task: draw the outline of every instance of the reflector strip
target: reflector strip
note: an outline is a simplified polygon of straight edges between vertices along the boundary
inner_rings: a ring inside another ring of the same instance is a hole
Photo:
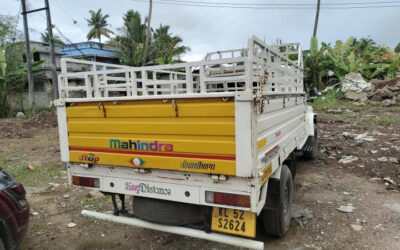
[[[98,178],[82,177],[76,176],[72,176],[72,181],[73,185],[80,186],[96,188],[100,187],[99,186],[99,180]]]
[[[250,207],[250,196],[237,194],[225,193],[218,192],[206,191],[205,194],[206,198],[206,202],[211,203],[225,205],[240,207]]]

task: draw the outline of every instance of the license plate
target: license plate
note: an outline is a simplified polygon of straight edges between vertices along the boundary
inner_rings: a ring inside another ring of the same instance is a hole
[[[231,234],[239,235],[249,237],[256,237],[256,214],[248,211],[239,210],[235,209],[219,208],[213,207],[212,220],[211,230]]]

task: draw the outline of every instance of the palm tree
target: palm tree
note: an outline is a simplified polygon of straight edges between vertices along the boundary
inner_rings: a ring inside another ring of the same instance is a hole
[[[58,36],[56,35],[53,36],[53,41],[54,45],[58,45],[60,46],[65,45],[64,41]],[[41,41],[45,43],[49,43],[50,39],[49,38],[48,32],[45,32],[41,33]]]
[[[90,10],[89,12],[91,16],[90,17],[89,19],[86,19],[89,27],[92,27],[90,31],[88,32],[87,37],[88,40],[95,38],[99,39],[99,43],[101,43],[101,37],[102,35],[108,38],[110,38],[110,34],[113,34],[113,32],[107,28],[106,27],[108,26],[107,19],[109,16],[108,14],[104,15],[103,14],[101,8],[96,11]]]
[[[121,34],[110,40],[109,44],[119,46],[120,52],[117,54],[122,64],[132,66],[138,66],[142,65],[144,54],[146,39],[146,20],[142,20],[141,15],[136,11],[128,10],[124,16],[123,15],[124,26],[119,29],[120,33]],[[151,30],[149,38],[149,45],[148,52],[145,59],[145,63],[157,64],[168,64],[180,59],[180,56],[190,50],[189,48],[181,45],[182,39],[169,33],[170,26],[159,25],[161,26],[155,31]]]
[[[142,62],[144,45],[146,37],[146,25],[142,21],[139,12],[131,10],[128,10],[126,14],[123,17],[124,25],[121,29],[121,35],[118,36],[113,40],[117,43],[119,43],[120,51],[117,55],[119,58],[122,64],[133,66],[140,66]]]
[[[166,64],[173,63],[175,59],[179,60],[181,55],[191,50],[190,48],[179,44],[183,41],[179,36],[174,36],[169,33],[170,26],[166,25],[164,26],[160,24],[159,28],[155,30],[154,35],[154,48],[156,52],[156,59],[159,64]]]

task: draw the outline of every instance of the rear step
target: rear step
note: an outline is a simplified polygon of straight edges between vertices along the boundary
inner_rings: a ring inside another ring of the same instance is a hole
[[[264,249],[264,243],[259,241],[252,240],[243,238],[230,236],[222,234],[214,233],[207,233],[203,231],[195,229],[183,227],[175,226],[170,226],[157,224],[145,221],[139,219],[113,215],[109,214],[86,210],[82,210],[81,214],[86,217],[87,217],[129,225],[149,229],[191,237],[200,239],[213,241],[217,242],[245,248],[256,249],[260,250]]]

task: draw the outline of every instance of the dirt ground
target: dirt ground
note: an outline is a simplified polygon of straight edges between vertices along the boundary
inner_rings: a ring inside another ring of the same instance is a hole
[[[263,229],[258,230],[257,240],[264,241],[267,249],[400,249],[400,165],[395,161],[400,161],[400,107],[385,108],[369,106],[352,106],[339,109],[321,108],[317,110],[319,118],[320,155],[313,161],[299,160],[296,179],[292,222],[288,234],[280,239],[263,236]],[[0,166],[6,169],[17,180],[23,182],[28,192],[28,199],[32,208],[29,229],[20,249],[214,249],[237,249],[227,245],[143,229],[94,220],[82,217],[79,212],[83,209],[111,212],[111,203],[107,197],[79,188],[70,188],[67,184],[65,168],[59,160],[58,136],[54,118],[46,114],[43,118],[38,118],[27,121],[12,119],[0,120]],[[336,210],[341,206],[346,206],[351,204],[354,212],[346,213]],[[75,227],[69,227],[68,223],[75,223]],[[345,160],[353,162],[345,163],[338,163]]]

